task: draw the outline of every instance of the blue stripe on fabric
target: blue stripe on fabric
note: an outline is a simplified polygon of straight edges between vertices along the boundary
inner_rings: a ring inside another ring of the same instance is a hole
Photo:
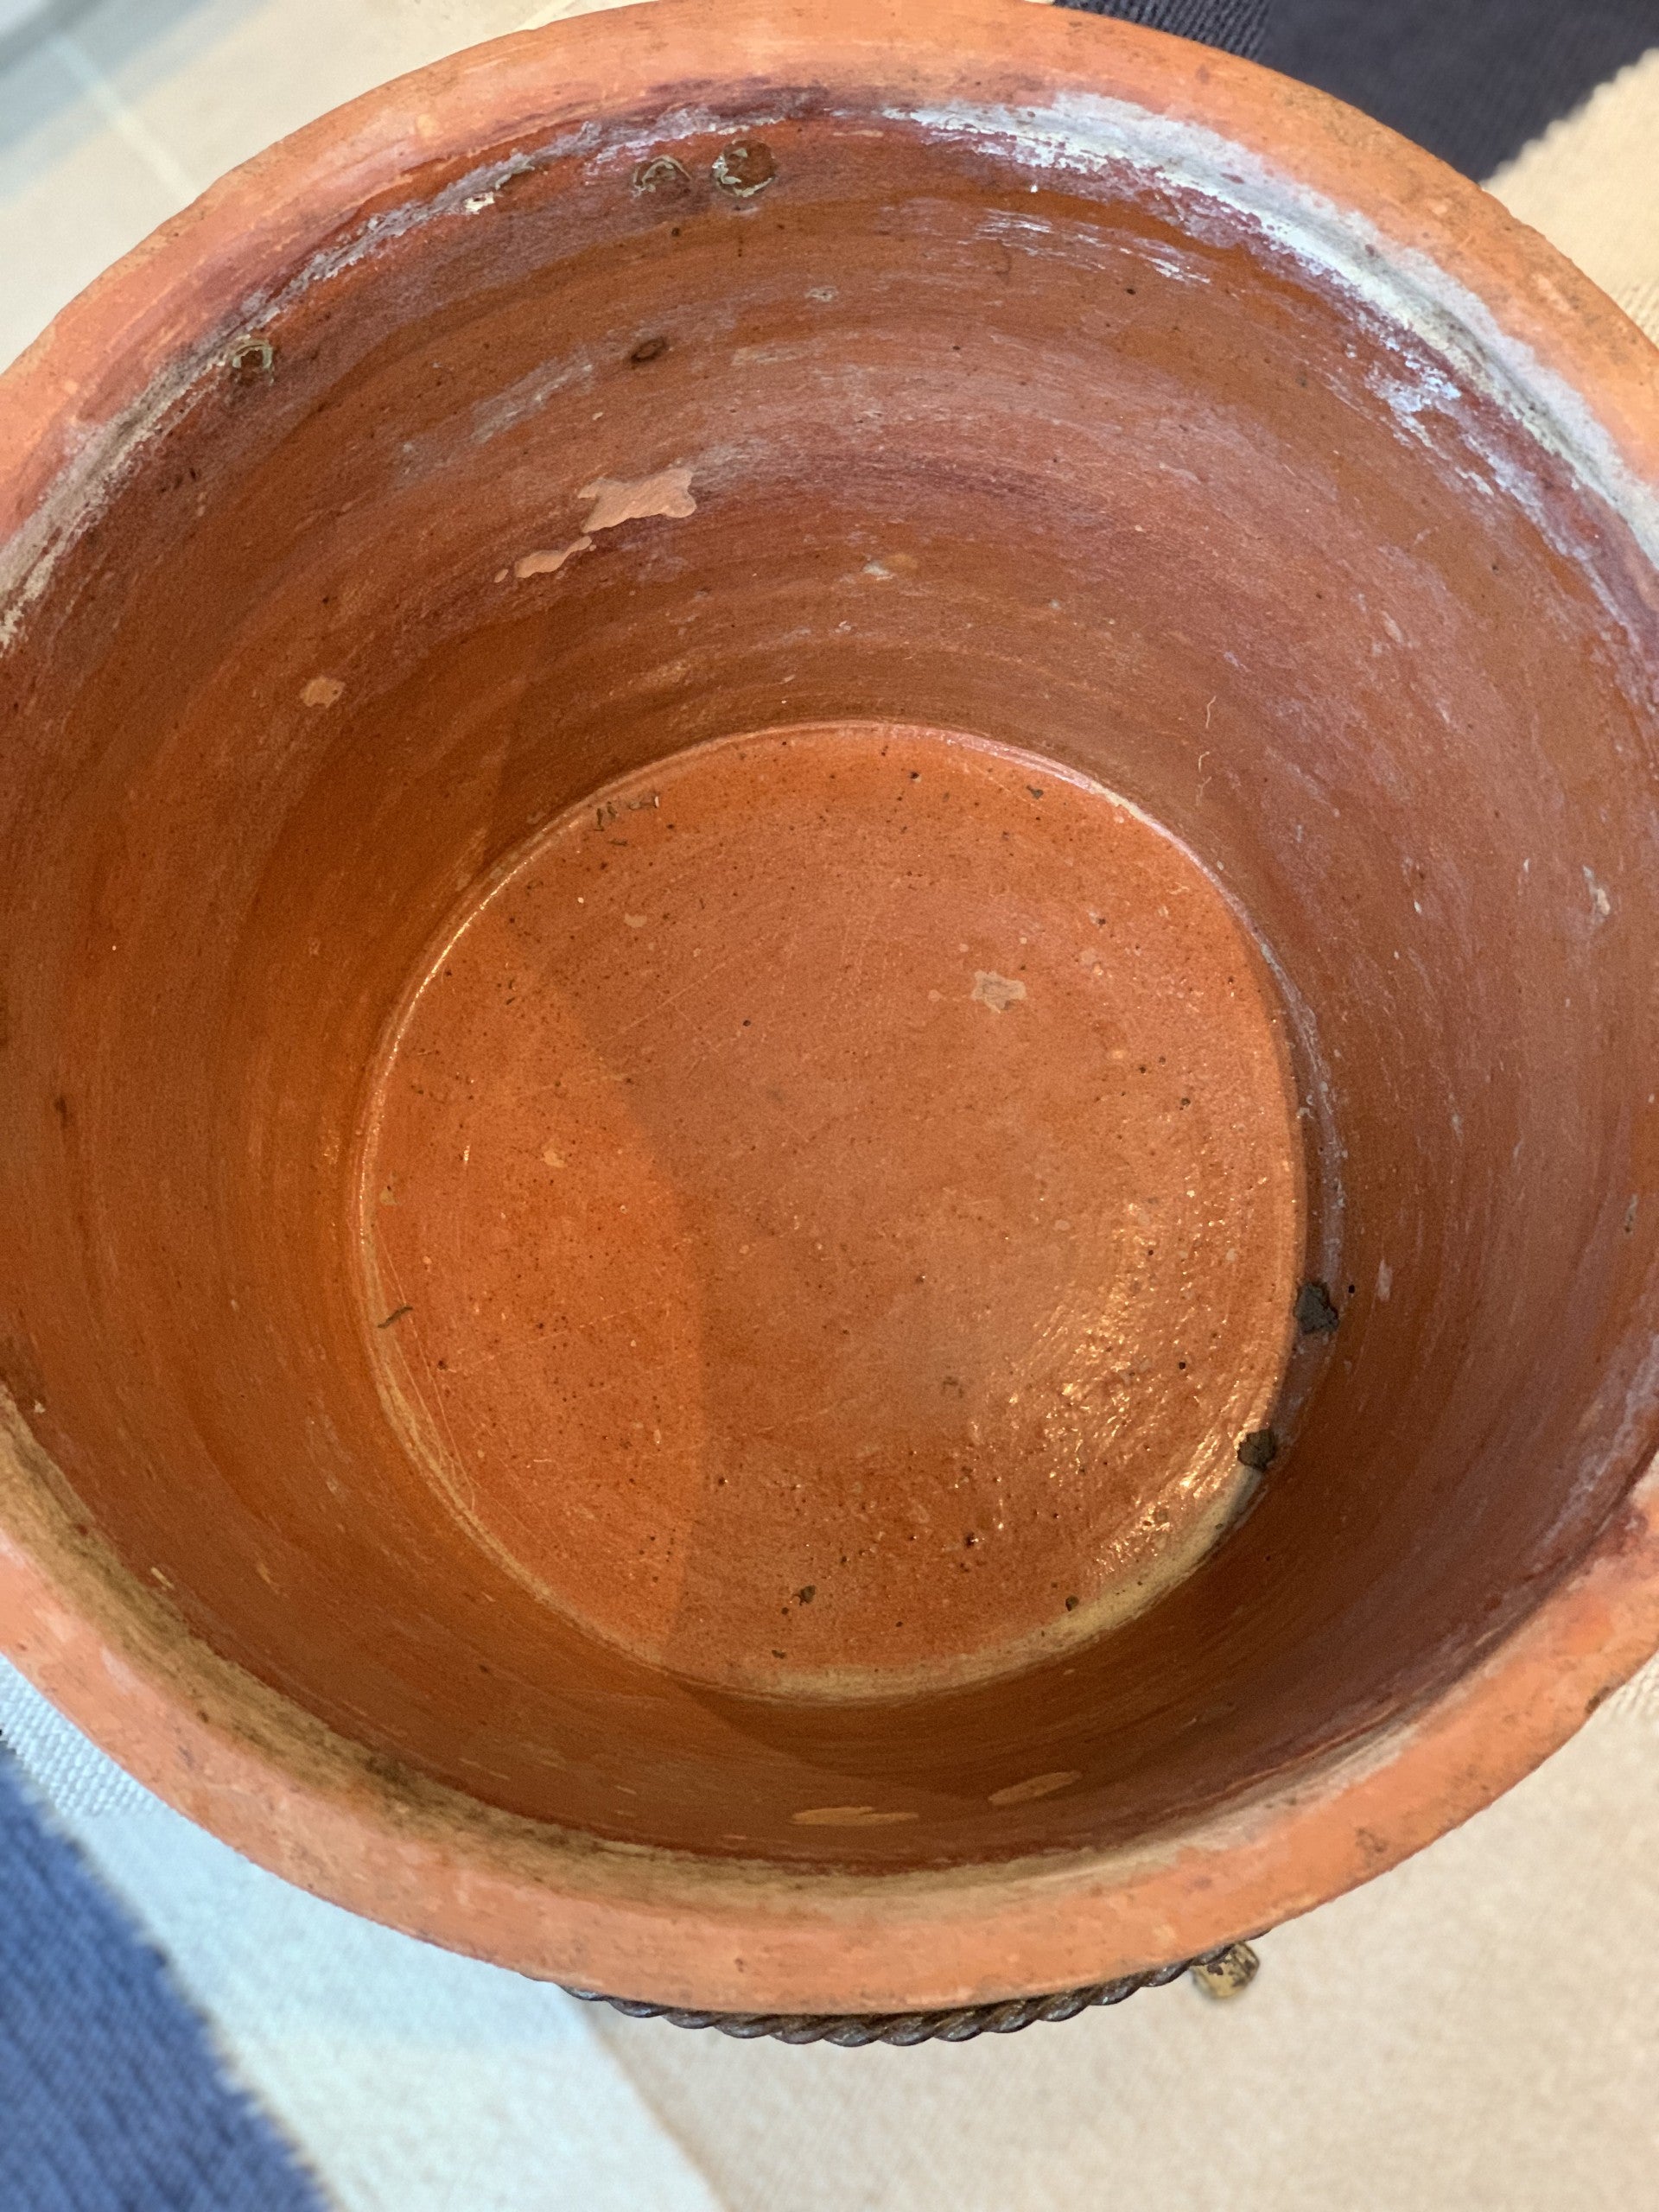
[[[0,1749],[0,2207],[6,2212],[324,2212],[325,2199],[262,2111],[221,2073],[204,2024],[173,1986],[162,1959],[130,1928],[117,1905],[35,1807],[10,1754]]]

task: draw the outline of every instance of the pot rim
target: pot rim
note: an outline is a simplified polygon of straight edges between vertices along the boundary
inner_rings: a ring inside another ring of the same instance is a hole
[[[337,1903],[456,1950],[584,1987],[676,2005],[743,2011],[900,2011],[1060,1989],[1198,1955],[1300,1914],[1395,1864],[1482,1808],[1554,1750],[1659,1644],[1659,1461],[1650,1464],[1590,1548],[1476,1668],[1417,1709],[1249,1796],[1150,1840],[1105,1850],[877,1878],[796,1871],[605,1843],[498,1813],[436,1785],[389,1779],[359,1751],[200,1644],[75,1527],[63,1481],[0,1391],[0,1647],[69,1718],[160,1796],[267,1868]],[[1563,458],[1658,550],[1659,353],[1569,262],[1472,183],[1338,102],[1264,69],[1159,33],[1010,0],[840,0],[826,21],[812,0],[655,0],[471,48],[365,94],[234,170],[73,301],[0,385],[0,587],[19,604],[91,509],[92,492],[202,367],[365,213],[467,183],[478,154],[545,140],[595,117],[670,113],[692,88],[721,87],[758,121],[774,87],[792,84],[1008,138],[1035,162],[1052,157],[1055,137],[1128,130],[1144,157],[1207,158],[1230,189],[1274,201],[1363,278],[1378,270],[1550,431]]]

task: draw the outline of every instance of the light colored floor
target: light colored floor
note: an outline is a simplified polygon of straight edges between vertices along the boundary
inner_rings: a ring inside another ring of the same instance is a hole
[[[1659,1982],[1646,1965],[1659,1934],[1659,1732],[1638,1713],[1609,1708],[1546,1768],[1466,1827],[1382,1879],[1263,1940],[1262,1975],[1245,1996],[1224,2006],[1184,1983],[1061,2026],[963,2046],[855,2052],[742,2044],[648,2023],[606,2025],[606,2040],[732,2212],[1651,2212],[1659,2203]]]
[[[10,360],[98,273],[226,170],[358,92],[457,48],[536,22],[590,11],[616,0],[569,0],[531,14],[532,0],[100,0],[31,48],[0,76],[0,365]]]
[[[324,2165],[347,2212],[513,2212],[719,2205],[748,2212],[1036,2212],[1055,2205],[1163,2212],[1659,2212],[1659,1690],[1646,1682],[1611,1704],[1570,1747],[1510,1797],[1411,1864],[1268,1939],[1258,1985],[1236,2005],[1215,2007],[1184,1985],[1065,2026],[956,2049],[851,2053],[748,2045],[590,2014],[557,1996],[370,1929],[357,1933],[105,1780],[89,1798],[41,1733],[35,1764],[96,1859],[168,1945],[236,2058]],[[0,363],[12,357],[82,285],[227,167],[374,82],[524,21],[532,0],[99,0],[0,78]],[[1509,164],[1494,186],[1659,334],[1659,54],[1650,54]],[[547,18],[613,0],[556,0]]]

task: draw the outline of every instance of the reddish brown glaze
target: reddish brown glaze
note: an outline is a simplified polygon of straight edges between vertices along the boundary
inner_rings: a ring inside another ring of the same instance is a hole
[[[804,728],[696,748],[596,793],[512,857],[442,931],[375,1083],[362,1188],[367,1329],[391,1417],[471,1537],[538,1599],[636,1656],[690,1680],[786,1696],[890,1695],[984,1677],[1090,1640],[1168,1586],[1214,1535],[1250,1478],[1237,1445],[1268,1424],[1281,1380],[1300,1255],[1300,1141],[1281,1030],[1260,959],[1227,904],[1181,850],[1122,804],[1034,757],[880,725]]]
[[[1300,1909],[1428,1840],[1541,1757],[1659,1637],[1643,1473],[1659,1431],[1652,676],[1659,653],[1648,491],[1659,470],[1651,351],[1551,252],[1435,164],[1313,94],[1154,35],[995,1],[721,10],[671,0],[483,50],[373,96],[235,176],[73,310],[7,381],[0,463],[12,607],[0,670],[0,1370],[17,1409],[0,1471],[0,1633],[35,1678],[141,1773],[245,1848],[357,1908],[536,1971],[682,2002],[879,2007],[1057,1986],[1179,1955]]]

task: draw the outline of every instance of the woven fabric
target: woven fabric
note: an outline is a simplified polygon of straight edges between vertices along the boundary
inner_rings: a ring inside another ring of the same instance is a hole
[[[143,1788],[108,1759],[88,1757],[86,1741],[63,1724],[60,1718],[15,1669],[0,1661],[0,1758],[9,1750],[37,1794],[61,1817],[137,1811],[155,1802]]]
[[[1656,47],[1598,89],[1580,108],[1562,118],[1487,181],[1489,188],[1520,219],[1542,232],[1614,299],[1650,336],[1659,340],[1659,47]]]
[[[1248,58],[1260,58],[1267,35],[1271,0],[1059,0],[1060,4],[1087,13],[1106,16],[1203,42]]]
[[[1618,72],[1659,42],[1659,0],[1060,0],[1058,4],[1163,30],[1251,58],[1332,93],[1418,142],[1471,176],[1486,177]]]
[[[1599,84],[1659,42],[1659,0],[1268,0],[1267,32],[1258,58],[1366,111],[1471,176],[1484,179],[1557,118],[1569,115]]]
[[[15,1744],[18,1766],[60,1817],[28,1840],[79,1875],[72,1844],[114,1904],[166,1958],[172,1984],[213,2027],[212,2048],[178,2056],[181,2072],[227,2068],[322,2180],[334,2212],[721,2212],[720,2203],[671,2133],[659,2127],[621,2064],[594,2031],[591,2011],[550,1986],[435,1948],[299,1891],[250,1863],[131,1782],[0,1658],[0,1731]],[[67,2201],[0,2184],[0,2212],[194,2212],[196,2202],[172,2188],[195,2127],[192,2105],[180,2099],[152,2125],[185,2138],[174,2156],[135,2176],[121,2141],[100,2128],[86,2145],[104,2194]],[[82,2128],[82,2084],[73,2067],[29,2077],[35,2133],[55,2141]],[[63,1945],[79,1942],[76,1922],[29,1910],[20,1940],[32,1947],[35,1979],[54,1975]],[[247,2179],[210,2200],[213,2212],[290,2212],[287,2195],[259,2195]],[[103,1941],[120,1954],[133,1940],[122,1925],[105,1926]],[[0,2069],[0,2136],[7,2125],[10,2085]],[[95,2032],[83,2039],[89,2064],[102,2064]],[[0,1889],[7,1880],[9,1841],[0,1833]]]
[[[29,1800],[12,1758],[0,1751],[0,2191],[3,2212],[323,2212],[324,2199],[265,2118],[226,2077],[214,2057],[206,2027],[174,1987],[166,1967]]]

